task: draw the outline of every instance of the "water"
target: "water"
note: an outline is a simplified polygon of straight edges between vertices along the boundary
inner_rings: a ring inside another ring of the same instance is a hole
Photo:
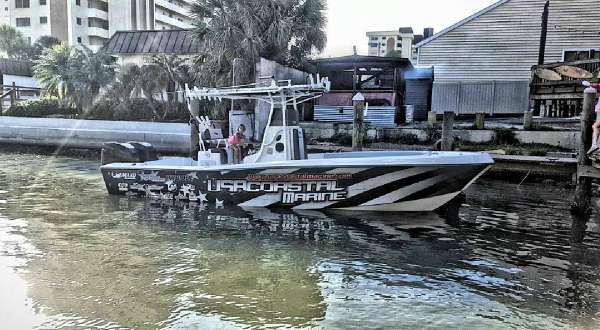
[[[483,180],[472,188],[460,215],[463,220],[461,227],[452,226],[435,214],[385,215],[249,212],[204,208],[182,204],[158,204],[145,200],[110,197],[106,195],[96,162],[57,157],[0,153],[0,318],[3,329],[55,328],[70,329],[176,329],[298,328],[355,329],[467,328],[472,329],[528,328],[533,329],[591,329],[600,328],[600,233],[598,217],[591,219],[582,243],[582,226],[572,230],[568,206],[572,191],[549,185],[522,185]]]

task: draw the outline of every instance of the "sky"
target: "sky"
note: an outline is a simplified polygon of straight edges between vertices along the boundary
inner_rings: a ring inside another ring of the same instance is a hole
[[[368,40],[366,36],[366,31],[379,31],[396,30],[400,27],[412,27],[416,34],[422,34],[424,27],[433,27],[436,33],[496,2],[498,0],[327,0],[328,10],[328,25],[327,30],[328,42],[327,47],[320,57],[342,56],[352,54],[354,44],[358,47],[358,55],[367,55]]]

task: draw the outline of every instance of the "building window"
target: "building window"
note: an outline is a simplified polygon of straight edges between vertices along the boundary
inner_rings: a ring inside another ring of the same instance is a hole
[[[82,38],[81,37],[77,37],[77,41],[80,45],[82,42]]]
[[[402,43],[397,43],[396,47],[398,48],[402,48]]]
[[[378,41],[378,37],[371,37],[370,40],[373,41]]]
[[[82,25],[82,21],[80,17],[77,17],[76,20],[77,25]]]
[[[45,16],[41,16],[40,19],[40,24],[46,24],[47,22],[47,17]]]
[[[16,18],[16,26],[19,27],[27,27],[31,25],[30,18],[28,17],[24,17],[26,18]]]
[[[583,49],[581,50],[567,50],[563,51],[563,61],[568,62],[579,61],[583,60],[596,59],[600,59],[600,50],[588,49]]]
[[[372,47],[378,47],[378,43],[369,43],[369,46]]]
[[[30,8],[30,0],[15,0],[15,7],[18,8]]]
[[[80,6],[80,0],[76,0],[76,5],[79,6]]]
[[[387,40],[387,37],[381,37],[382,40]]]
[[[45,0],[39,0],[39,5],[42,6],[47,4],[47,1]]]

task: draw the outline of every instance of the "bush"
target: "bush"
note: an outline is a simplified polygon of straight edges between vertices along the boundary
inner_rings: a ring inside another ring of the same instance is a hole
[[[510,146],[508,146],[504,149],[507,155],[523,155],[523,152],[521,148]]]
[[[548,153],[546,149],[541,148],[538,148],[530,150],[529,155],[532,156],[538,156],[543,157],[547,156]]]
[[[407,145],[418,145],[420,142],[417,135],[409,133],[403,133],[397,136],[394,136],[386,140],[385,142]]]
[[[8,116],[27,117],[42,117],[53,116],[76,117],[79,115],[79,110],[72,108],[63,106],[59,100],[55,98],[43,98],[36,100],[19,101],[16,106],[12,106],[3,114]]]
[[[493,143],[497,145],[518,145],[519,143],[518,139],[517,139],[513,130],[502,128],[498,128],[494,129],[494,133],[495,131]]]
[[[352,146],[352,136],[348,134],[338,133],[336,133],[331,137],[331,141],[342,146]]]
[[[104,99],[99,101],[88,111],[84,113],[83,117],[87,119],[104,120],[135,121],[167,121],[186,122],[190,119],[186,104],[179,104],[177,109],[169,111],[166,118],[156,118],[152,108],[146,99],[140,98],[134,98],[123,102],[119,102],[114,100]],[[164,112],[162,104],[157,103],[156,106],[157,113],[162,115]]]

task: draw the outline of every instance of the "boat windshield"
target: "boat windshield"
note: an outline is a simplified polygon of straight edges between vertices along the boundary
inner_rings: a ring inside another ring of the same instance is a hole
[[[280,108],[274,108],[273,111],[271,119],[270,126],[283,126],[283,113]],[[298,118],[298,114],[296,110],[292,108],[288,108],[287,111],[287,126],[298,126],[299,122]]]

